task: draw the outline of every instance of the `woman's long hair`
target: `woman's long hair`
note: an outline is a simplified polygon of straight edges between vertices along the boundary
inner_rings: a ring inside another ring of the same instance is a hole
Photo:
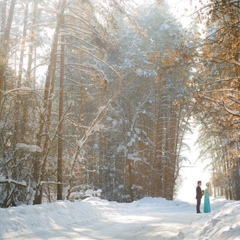
[[[210,196],[212,196],[212,192],[211,183],[209,182],[207,183],[206,184],[209,195]]]

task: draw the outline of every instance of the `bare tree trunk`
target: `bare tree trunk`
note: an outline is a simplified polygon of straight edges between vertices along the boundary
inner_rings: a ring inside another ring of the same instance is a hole
[[[164,197],[164,192],[165,186],[164,188],[165,168],[166,157],[164,154],[165,150],[166,132],[167,128],[166,123],[166,110],[164,106],[164,94],[163,90],[162,83],[160,83],[159,90],[157,90],[156,99],[157,104],[156,109],[155,117],[156,121],[155,133],[155,137],[154,141],[155,141],[154,160],[155,164],[153,166],[156,170],[156,174],[153,175],[156,176],[152,179],[154,186],[154,196],[159,197]]]
[[[7,23],[6,27],[4,30],[3,37],[1,43],[0,49],[1,53],[0,70],[0,106],[2,103],[3,97],[3,93],[5,86],[5,73],[7,61],[7,55],[9,44],[11,28],[12,23],[13,19],[14,12],[16,1],[17,0],[12,0],[10,6]]]
[[[152,175],[152,181],[153,189],[152,187],[153,195],[153,196],[157,197],[162,196],[161,193],[163,187],[162,186],[162,161],[163,161],[161,152],[163,139],[162,139],[161,114],[161,105],[159,104],[157,106],[156,113],[155,135],[154,144],[155,142],[154,152],[154,162],[153,166],[155,170],[156,168],[156,173]]]
[[[32,76],[33,61],[34,47],[36,39],[36,25],[37,19],[38,5],[37,1],[34,1],[32,21],[32,24],[30,34],[30,40],[28,52],[28,56],[27,73],[27,80],[26,82],[30,88],[33,88],[35,80]],[[26,134],[28,127],[29,120],[29,116],[28,111],[29,109],[27,104],[23,104],[23,117],[22,124],[21,129],[22,127],[22,135],[23,139],[25,134]]]
[[[167,142],[166,146],[167,164],[166,162],[167,167],[166,172],[166,186],[165,195],[166,199],[171,200],[173,200],[174,191],[175,179],[175,173],[177,161],[176,148],[177,148],[176,143],[176,138],[178,135],[178,126],[177,128],[178,122],[178,117],[176,113],[175,114],[175,109],[170,109],[168,124],[168,131],[167,138],[166,142]]]
[[[27,3],[25,7],[24,20],[23,32],[21,46],[21,51],[20,55],[19,68],[18,81],[17,86],[18,88],[21,87],[22,81],[23,65],[23,63],[25,48],[27,28],[27,22],[29,6],[29,3]]]
[[[58,139],[58,154],[57,173],[57,183],[58,181],[57,190],[57,200],[62,200],[63,198],[63,189],[62,184],[63,180],[62,175],[62,158],[63,148],[62,141],[63,133],[62,135],[63,129],[63,122],[62,120],[63,116],[63,112],[64,92],[64,74],[65,50],[65,46],[63,43],[65,42],[65,38],[63,34],[61,37],[61,44],[62,42],[61,49],[61,58],[60,77],[60,86],[59,105],[59,120]],[[62,15],[61,18],[61,25],[63,28],[64,22],[64,15]]]
[[[1,16],[2,16],[1,20],[1,24],[0,29],[1,29],[1,33],[3,33],[5,29],[6,17],[7,0],[3,0],[5,1],[1,1]]]
[[[42,134],[45,125],[47,131],[46,134],[48,134],[49,126],[51,119],[51,113],[52,105],[51,92],[53,92],[54,88],[55,73],[57,56],[57,49],[60,30],[60,18],[64,13],[64,9],[66,4],[66,0],[59,0],[59,6],[58,17],[54,35],[50,57],[45,85],[44,96],[44,111],[40,114],[39,128],[38,132],[37,145],[42,148]],[[34,167],[34,172],[33,174],[36,186],[36,191],[35,195],[34,204],[40,204],[42,200],[42,194],[41,183],[42,177],[45,173],[47,157],[45,155],[43,164],[42,165],[38,156],[36,156]],[[47,135],[44,146],[44,150],[47,150],[48,142],[49,138]]]
[[[25,47],[26,40],[27,24],[28,12],[28,8],[29,4],[27,3],[25,7],[24,17],[24,21],[22,38],[20,55],[19,68],[18,79],[17,84],[17,88],[20,88],[22,84],[22,83],[23,63]],[[16,98],[15,111],[15,118],[14,116],[15,123],[14,121],[15,127],[15,142],[17,143],[22,135],[21,133],[20,135],[20,120],[21,98],[20,94],[17,94]]]
[[[34,45],[36,37],[36,24],[37,18],[38,6],[38,2],[36,1],[34,1],[34,5],[33,16],[32,26],[30,34],[30,42],[28,56],[27,76],[27,82],[29,83],[29,87],[33,88],[34,85],[32,80],[31,77],[31,73],[32,69],[33,61]]]

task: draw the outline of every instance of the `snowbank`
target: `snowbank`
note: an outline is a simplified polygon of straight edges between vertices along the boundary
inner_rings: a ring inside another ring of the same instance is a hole
[[[203,230],[202,230],[200,235],[200,239],[205,240],[214,239],[218,239],[225,240],[223,239],[239,240],[240,238],[240,201],[236,202],[227,204],[216,214],[208,221],[205,224]]]
[[[109,239],[128,240],[132,239],[139,240],[153,239],[198,240],[214,239],[225,240],[235,240],[240,239],[240,202],[213,201],[212,206],[213,212],[208,214],[195,214],[195,205],[180,201],[168,201],[162,198],[153,198],[147,197],[131,203],[123,203],[111,202],[95,197],[90,197],[80,202],[60,201],[53,203],[30,206],[23,205],[15,208],[0,209],[0,239],[29,239],[33,240],[40,239]]]
[[[95,203],[100,200],[98,198],[97,201],[92,200],[92,202],[88,201],[76,202],[64,201],[60,201],[53,203],[44,204],[38,205],[30,205],[28,206],[24,205],[14,208],[0,209],[0,239],[6,234],[11,233],[13,237],[17,234],[25,234],[30,232],[36,232],[40,230],[45,229],[45,230],[54,228],[56,226],[64,227],[67,225],[72,224],[76,222],[91,221],[101,218],[102,213],[104,213],[100,207],[99,209]],[[108,204],[109,203],[103,200],[101,206],[104,203]]]

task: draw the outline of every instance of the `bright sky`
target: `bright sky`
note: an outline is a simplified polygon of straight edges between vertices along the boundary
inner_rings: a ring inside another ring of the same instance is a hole
[[[206,183],[210,181],[211,183],[211,169],[205,167],[209,164],[210,160],[204,160],[203,162],[199,160],[197,161],[198,156],[199,158],[199,151],[198,146],[194,144],[196,141],[198,137],[198,133],[197,129],[194,129],[194,133],[192,134],[187,134],[185,137],[185,142],[189,145],[190,149],[190,151],[185,151],[183,155],[187,157],[189,159],[190,163],[187,162],[183,164],[183,166],[181,170],[180,171],[180,177],[182,181],[181,185],[179,187],[177,198],[187,202],[196,202],[195,198],[196,192],[197,181],[202,181],[202,189],[206,189]]]
[[[191,21],[191,15],[195,12],[201,8],[202,8],[203,4],[205,5],[209,0],[168,0],[167,1],[172,10],[172,12],[182,24],[184,28],[185,27],[188,28]],[[201,2],[203,3],[200,3]]]
[[[192,12],[193,7],[191,4],[191,0],[167,0],[167,1],[169,5],[172,9],[172,13],[177,17],[184,27],[188,27],[191,21],[190,12]]]
[[[196,202],[195,196],[196,194],[196,189],[197,181],[202,180],[202,189],[205,189],[205,184],[211,180],[211,169],[205,167],[209,164],[210,160],[206,160],[202,162],[196,159],[199,157],[199,151],[198,146],[193,145],[197,140],[199,132],[196,129],[193,134],[189,134],[185,136],[186,142],[190,148],[190,152],[187,151],[183,154],[189,159],[190,163],[184,163],[182,168],[180,171],[181,184],[177,192],[177,198],[189,202]],[[191,14],[198,9],[202,7],[201,1],[191,0],[166,0],[171,8],[172,12],[179,20],[184,27],[188,28],[191,21]],[[203,3],[205,3],[209,0],[202,0]]]

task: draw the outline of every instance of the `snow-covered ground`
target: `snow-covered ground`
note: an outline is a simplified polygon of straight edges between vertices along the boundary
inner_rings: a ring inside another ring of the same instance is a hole
[[[58,201],[60,202],[31,206],[21,206],[14,208],[0,209],[0,240],[15,239],[21,240],[26,239],[36,240],[43,239],[59,240],[74,239],[74,240],[81,239],[118,240],[127,239],[143,240],[153,239],[164,240],[162,239],[210,240],[214,239],[223,240],[227,239],[234,240],[240,239],[240,201],[226,201],[222,199],[212,199],[212,213],[206,214],[195,214],[195,204],[183,202],[178,200],[170,201],[160,198],[144,198],[138,201],[131,203],[123,203],[111,202],[94,197],[86,199],[80,202]]]

